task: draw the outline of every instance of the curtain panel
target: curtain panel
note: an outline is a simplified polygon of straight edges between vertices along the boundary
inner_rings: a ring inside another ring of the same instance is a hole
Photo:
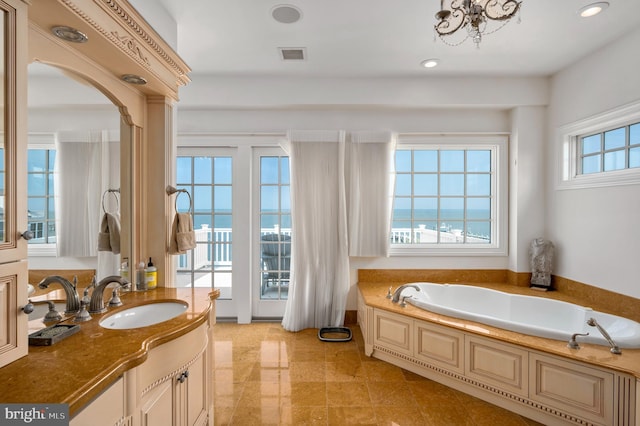
[[[396,135],[389,131],[362,131],[351,133],[347,148],[347,167],[348,171],[347,188],[349,251],[349,256],[374,257],[388,257],[390,245],[389,232],[391,224],[395,176],[394,158],[396,142]]]
[[[320,328],[328,326],[339,326],[343,325],[349,282],[345,173],[345,131],[290,131],[284,147],[290,154],[292,235],[291,281],[282,326],[289,331],[297,331],[307,328]]]

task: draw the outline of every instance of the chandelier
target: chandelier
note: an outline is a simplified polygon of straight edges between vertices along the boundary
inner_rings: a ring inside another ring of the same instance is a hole
[[[441,10],[435,15],[438,21],[434,27],[435,32],[445,44],[456,46],[464,42],[467,38],[471,38],[478,48],[483,36],[497,31],[505,25],[520,9],[522,1],[512,0],[441,0]],[[462,40],[455,43],[448,42],[445,38],[466,27],[467,34]],[[496,21],[495,24],[487,25],[492,21]]]

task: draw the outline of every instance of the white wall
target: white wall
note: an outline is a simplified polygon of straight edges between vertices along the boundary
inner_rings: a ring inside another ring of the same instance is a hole
[[[640,57],[637,53],[640,42],[640,28],[609,46],[561,71],[551,79],[551,96],[547,148],[547,162],[551,178],[547,183],[547,236],[556,243],[556,262],[554,273],[560,276],[640,299],[640,186],[634,185],[586,189],[556,190],[557,165],[560,142],[556,133],[558,127],[605,112],[628,103],[640,101],[640,84],[638,80]]]

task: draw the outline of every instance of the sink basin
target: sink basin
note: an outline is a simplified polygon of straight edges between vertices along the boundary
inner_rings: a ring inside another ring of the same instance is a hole
[[[157,302],[128,308],[106,317],[100,320],[99,325],[108,329],[129,329],[145,327],[167,321],[176,317],[186,311],[188,304],[184,302]]]

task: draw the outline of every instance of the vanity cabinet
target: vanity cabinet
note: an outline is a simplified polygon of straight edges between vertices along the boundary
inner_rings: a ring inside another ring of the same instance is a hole
[[[125,417],[125,382],[122,376],[111,385],[95,399],[83,410],[70,421],[69,426],[92,426],[97,424],[108,425],[125,425],[130,424],[130,419]]]
[[[2,0],[0,4],[0,50],[2,69],[0,73],[0,97],[3,101],[0,123],[0,233],[0,368],[26,355],[28,351],[27,326],[27,315],[21,309],[27,302],[27,241],[20,236],[27,226],[26,161],[26,124],[27,108],[26,104],[27,46],[27,3],[21,0]]]
[[[151,350],[145,363],[130,372],[130,378],[137,384],[135,392],[139,402],[139,424],[143,426],[153,426],[206,425],[209,420],[209,383],[211,383],[211,373],[208,367],[210,354],[207,349],[209,345],[207,326],[203,325],[195,330],[179,338]]]

